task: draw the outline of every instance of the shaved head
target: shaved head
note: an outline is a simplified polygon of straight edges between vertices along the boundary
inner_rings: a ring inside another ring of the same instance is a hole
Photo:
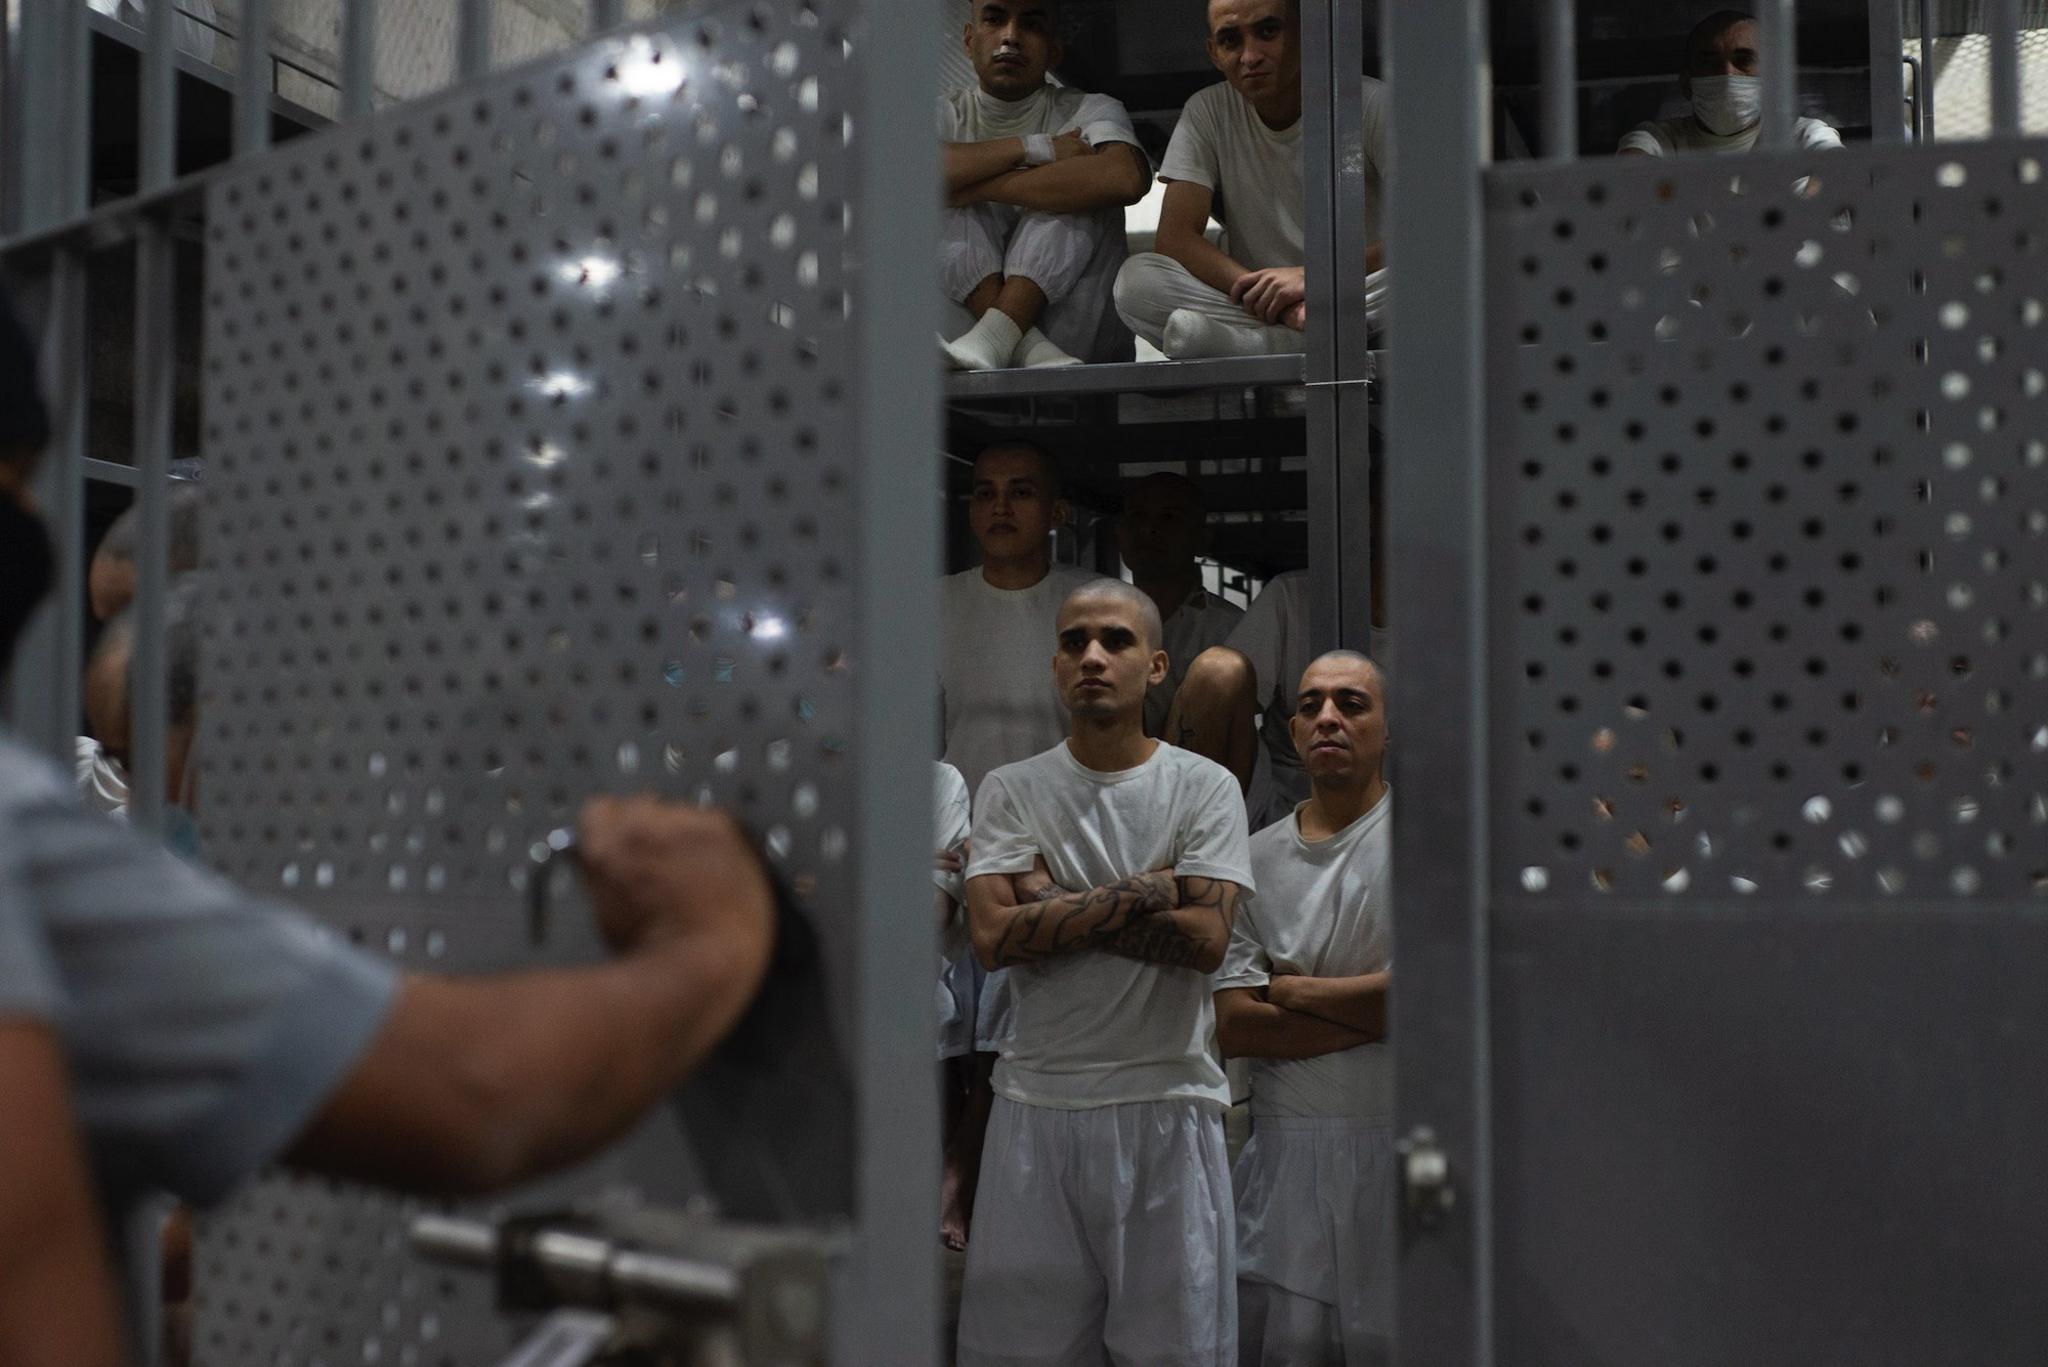
[[[1384,700],[1385,682],[1383,672],[1375,661],[1365,654],[1354,650],[1340,648],[1325,652],[1312,660],[1304,674],[1326,664],[1344,664],[1361,666],[1368,672],[1376,693]]]
[[[1118,579],[1101,578],[1085,583],[1071,592],[1062,608],[1061,617],[1065,617],[1067,609],[1078,602],[1099,601],[1112,601],[1128,607],[1135,613],[1148,650],[1163,649],[1163,622],[1156,604],[1150,596],[1133,585]]]

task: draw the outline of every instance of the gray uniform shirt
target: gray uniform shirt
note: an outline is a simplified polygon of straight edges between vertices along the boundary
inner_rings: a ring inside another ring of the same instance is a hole
[[[52,1020],[66,1050],[76,1110],[108,1212],[116,1221],[141,1197],[160,1190],[199,1206],[212,1203],[283,1151],[359,1058],[389,1009],[399,979],[393,966],[354,949],[300,913],[252,898],[80,804],[67,774],[0,732],[0,1006]]]

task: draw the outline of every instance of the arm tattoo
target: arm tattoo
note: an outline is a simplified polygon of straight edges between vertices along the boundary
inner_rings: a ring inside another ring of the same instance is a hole
[[[1116,933],[1129,922],[1173,905],[1167,880],[1143,873],[1103,887],[1073,894],[1063,893],[1056,887],[1043,891],[1042,899],[1017,907],[992,956],[997,967],[1006,967],[1080,949]]]
[[[1196,967],[1213,935],[1227,945],[1237,885],[1205,877],[1188,876],[1175,879],[1180,893],[1178,905],[1167,915],[1151,915],[1142,920],[1135,920],[1105,941],[1102,947],[1123,956],[1168,967]]]

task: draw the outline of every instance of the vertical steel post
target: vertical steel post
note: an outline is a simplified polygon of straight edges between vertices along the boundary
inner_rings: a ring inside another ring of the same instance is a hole
[[[1541,17],[1542,124],[1543,154],[1552,160],[1573,161],[1578,152],[1575,0],[1544,0]]]
[[[1347,273],[1336,254],[1337,188],[1334,107],[1333,0],[1302,0],[1298,10],[1301,28],[1303,204],[1306,303],[1307,461],[1310,640],[1318,652],[1338,644],[1342,606],[1352,571],[1343,554],[1338,369],[1341,282],[1356,281],[1363,273],[1357,260]]]
[[[34,3],[22,8],[15,70],[20,74],[18,146],[22,156],[20,225],[26,231],[48,227],[84,210],[87,200],[89,117],[91,84],[90,37],[83,3]]]
[[[56,587],[20,641],[10,685],[11,723],[23,738],[66,766],[70,765],[80,712],[85,572],[83,549],[84,463],[86,416],[85,355],[85,265],[81,250],[68,244],[55,251],[38,287],[18,301],[25,327],[41,322],[39,376],[51,419],[51,437],[34,484],[35,498],[56,549]]]
[[[1368,246],[1365,130],[1363,112],[1364,8],[1356,4],[1335,3],[1330,6],[1330,120],[1334,158],[1329,175],[1332,185],[1332,307],[1336,317],[1334,365],[1336,418],[1337,522],[1339,585],[1333,645],[1369,651],[1375,606],[1374,559],[1375,509],[1371,498],[1371,398],[1366,383],[1371,363],[1365,292]]]
[[[457,80],[470,80],[489,72],[491,63],[492,0],[459,0],[456,54]]]
[[[172,4],[150,4],[144,12],[144,41],[141,65],[138,137],[139,157],[139,187],[145,193],[168,184],[175,176],[177,125],[174,22],[177,12]]]
[[[1990,74],[1991,130],[1995,136],[2017,136],[2020,131],[2020,70],[2018,44],[2020,17],[2019,0],[1987,0],[1986,19],[1991,51]]]
[[[376,0],[342,0],[343,6],[341,69],[342,78],[341,113],[344,120],[361,117],[372,111],[374,95],[376,25]]]
[[[1934,34],[1935,14],[1933,0],[1918,0],[1919,40],[1921,62],[1918,80],[1919,86],[1916,96],[1920,117],[1922,140],[1931,142],[1936,138],[1935,115],[1935,91]]]
[[[1796,117],[1798,80],[1795,0],[1761,0],[1757,15],[1762,53],[1762,124],[1758,146],[1767,149],[1791,148]]]
[[[1905,141],[1904,45],[1901,0],[1870,0],[1868,15],[1868,58],[1870,66],[1870,117],[1873,141],[1882,144]]]
[[[135,627],[131,670],[131,822],[142,830],[161,831],[165,793],[168,685],[166,675],[165,614],[168,586],[168,487],[174,392],[175,265],[173,244],[167,225],[151,213],[137,222],[136,261],[134,440],[137,470],[138,541],[136,555]]]
[[[930,126],[938,70],[937,29],[925,0],[866,0],[854,9],[853,54],[845,70],[853,109],[853,218],[861,471],[857,653],[859,863],[858,1066],[857,1243],[839,1332],[845,1360],[932,1367],[939,1361],[938,1117],[932,1073],[936,1028],[928,994],[905,990],[907,965],[932,963],[934,934],[928,919],[901,915],[901,907],[929,905],[935,700],[929,688],[901,688],[901,679],[932,679],[937,666],[933,631],[902,631],[901,623],[935,623],[940,509],[930,496],[941,399],[936,366],[891,364],[891,358],[922,354],[938,321],[926,245],[938,241],[937,149]]]
[[[270,84],[268,76],[269,44],[269,0],[241,0],[235,97],[234,147],[236,155],[245,156],[260,152],[270,145]]]
[[[1391,676],[1390,713],[1405,740],[1393,834],[1395,934],[1406,990],[1395,995],[1392,1024],[1400,1127],[1428,1125],[1448,1158],[1459,1196],[1439,1228],[1413,1236],[1404,1249],[1397,1284],[1397,1341],[1403,1367],[1491,1367],[1494,1360],[1489,948],[1486,585],[1487,580],[1482,179],[1486,144],[1486,0],[1434,0],[1387,5],[1388,71],[1399,150],[1389,194],[1388,260],[1399,265],[1388,330],[1399,339],[1398,372],[1390,386],[1388,487],[1390,617],[1412,635],[1427,630],[1427,649],[1406,649]]]

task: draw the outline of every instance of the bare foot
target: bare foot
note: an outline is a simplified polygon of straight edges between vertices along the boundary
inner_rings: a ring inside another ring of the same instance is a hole
[[[941,1239],[946,1248],[955,1252],[965,1251],[969,1220],[962,1197],[963,1187],[960,1165],[954,1157],[948,1156],[944,1164],[942,1184]]]

